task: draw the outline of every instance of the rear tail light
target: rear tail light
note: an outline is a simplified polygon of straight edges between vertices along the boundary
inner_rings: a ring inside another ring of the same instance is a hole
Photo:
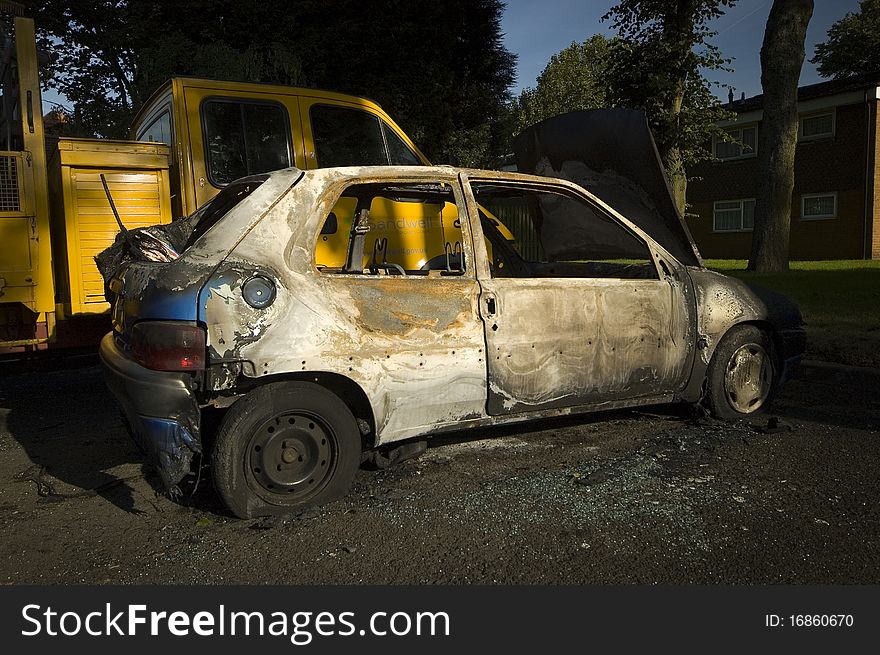
[[[163,371],[197,371],[205,369],[206,349],[206,335],[204,329],[195,324],[170,321],[142,321],[133,326],[131,344],[133,358],[139,363],[147,368]]]

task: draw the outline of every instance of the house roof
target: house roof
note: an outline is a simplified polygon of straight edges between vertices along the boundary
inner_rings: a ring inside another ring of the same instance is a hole
[[[798,103],[817,98],[835,95],[851,91],[880,86],[880,72],[866,74],[840,79],[836,79],[804,86],[798,88]],[[763,93],[740,100],[735,100],[732,104],[726,103],[734,112],[741,113],[761,109],[763,105]]]

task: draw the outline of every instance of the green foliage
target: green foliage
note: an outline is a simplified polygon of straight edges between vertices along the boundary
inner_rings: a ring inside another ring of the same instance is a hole
[[[523,89],[517,101],[518,109],[514,128],[519,131],[546,118],[577,110],[606,107],[611,95],[606,78],[610,45],[608,40],[602,35],[594,35],[582,43],[573,42],[570,46],[553,56],[538,78],[536,87]]]
[[[261,44],[251,43],[241,52],[228,44],[220,42],[200,44],[179,33],[173,33],[158,39],[138,52],[138,66],[135,80],[137,87],[147,93],[161,85],[175,75],[191,75],[210,79],[269,82],[294,86],[305,84],[305,78],[300,60],[288,47],[276,42]]]
[[[619,38],[613,40],[609,55],[608,82],[613,90],[612,104],[645,110],[664,162],[670,168],[670,158],[674,156],[685,166],[710,158],[712,154],[706,147],[714,134],[725,139],[726,135],[716,125],[717,121],[734,116],[715,97],[710,89],[715,85],[704,76],[705,71],[725,70],[729,60],[724,59],[717,47],[707,41],[716,33],[709,28],[709,23],[734,4],[735,0],[622,0],[604,16],[618,32]]]
[[[814,58],[810,61],[816,64],[819,74],[824,77],[840,78],[880,71],[880,0],[861,0],[858,13],[848,13],[841,19],[835,22],[828,31],[826,41],[816,45]]]
[[[514,75],[515,57],[502,46],[500,20],[503,4],[498,0],[450,0],[441,4],[428,0],[378,0],[367,5],[360,0],[101,0],[73,3],[57,0],[34,0],[33,5],[42,46],[56,54],[47,85],[61,91],[75,105],[77,120],[87,131],[104,136],[124,136],[136,111],[157,87],[174,75],[318,87],[375,98],[430,157],[439,160],[454,159],[466,165],[484,164],[504,131],[501,127]]]
[[[289,38],[293,23],[279,0],[265,0],[260,3],[246,3],[229,0],[191,0],[185,3],[168,0],[99,0],[71,3],[60,0],[36,0],[32,8],[37,25],[39,46],[53,54],[53,61],[44,77],[44,86],[57,89],[74,104],[78,131],[106,137],[124,137],[135,114],[155,89],[173,75],[190,75],[242,81],[273,82],[288,84],[304,82],[300,60]]]
[[[500,23],[503,4],[498,0],[450,0],[440,3],[430,0],[384,0],[370,3],[368,12],[362,0],[313,0],[296,4],[297,32],[301,55],[310,84],[377,99],[432,160],[442,163],[456,162],[465,165],[481,165],[495,148],[494,142],[514,78],[515,57],[503,47]]]

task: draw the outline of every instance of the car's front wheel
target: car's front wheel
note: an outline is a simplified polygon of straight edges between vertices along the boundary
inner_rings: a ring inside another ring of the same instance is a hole
[[[717,347],[709,366],[707,380],[707,400],[713,416],[728,419],[741,418],[764,411],[769,405],[776,387],[778,372],[772,353],[770,336],[755,325],[741,325],[733,328],[725,335]]]
[[[212,455],[212,472],[215,488],[231,511],[242,518],[288,513],[299,508],[326,503],[347,493],[359,465],[361,450],[360,434],[354,416],[339,397],[324,388],[305,382],[268,383],[250,392],[230,408],[220,426]]]

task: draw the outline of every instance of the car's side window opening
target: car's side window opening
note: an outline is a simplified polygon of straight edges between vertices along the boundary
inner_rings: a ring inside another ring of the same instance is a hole
[[[480,211],[481,224],[486,240],[491,243],[490,267],[493,277],[559,277],[653,279],[658,277],[649,248],[641,239],[599,207],[567,192],[496,183],[473,183],[472,189]]]
[[[356,184],[345,189],[322,224],[315,251],[315,264],[321,272],[370,275],[427,276],[455,276],[464,274],[467,266],[464,250],[459,208],[452,187],[445,183],[396,183]]]

